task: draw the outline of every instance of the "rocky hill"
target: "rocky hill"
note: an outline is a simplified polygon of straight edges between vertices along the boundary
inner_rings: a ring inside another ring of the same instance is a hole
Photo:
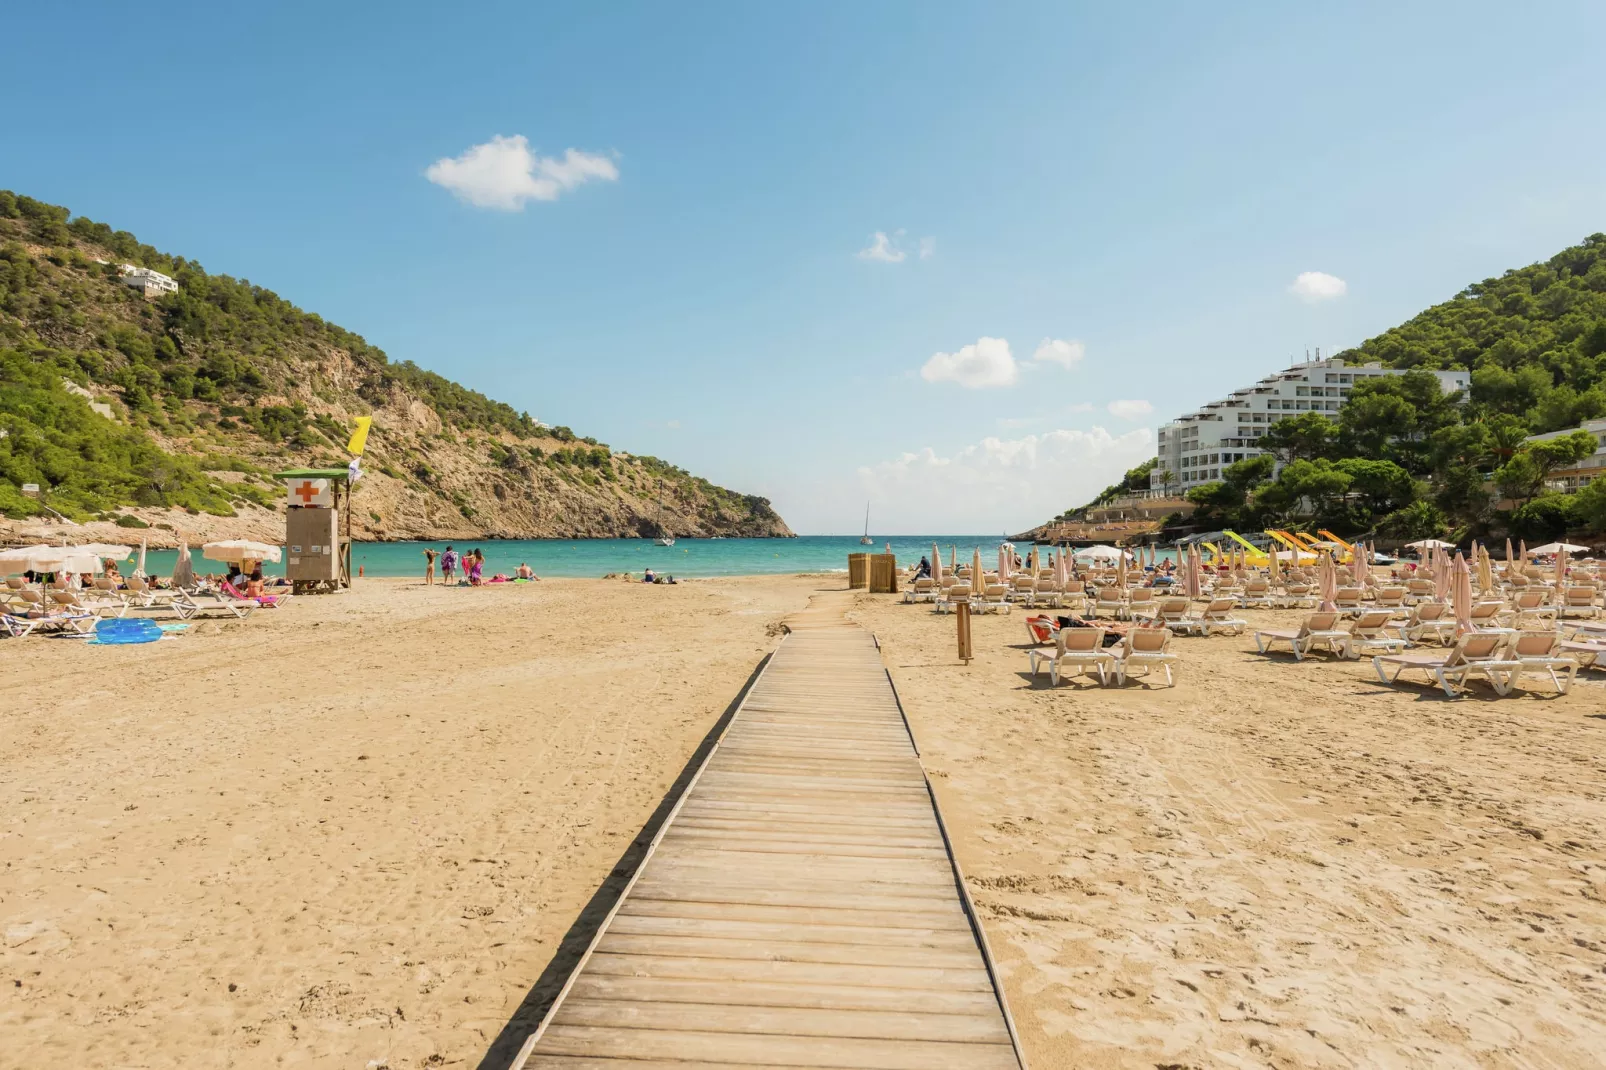
[[[357,415],[374,417],[355,500],[354,533],[361,539],[595,537],[652,536],[663,526],[680,536],[791,536],[767,499],[726,490],[657,458],[627,454],[560,426],[551,427],[409,362],[395,363],[361,338],[243,279],[209,274],[193,261],[159,252],[130,235],[33,199],[0,190],[0,506],[13,538],[26,538],[64,523],[149,529],[152,544],[221,534],[281,537],[283,488],[270,474],[287,466],[346,464],[345,443]],[[144,293],[125,284],[125,263],[160,272],[178,282],[177,292]],[[26,482],[44,487],[42,500],[20,493]]]

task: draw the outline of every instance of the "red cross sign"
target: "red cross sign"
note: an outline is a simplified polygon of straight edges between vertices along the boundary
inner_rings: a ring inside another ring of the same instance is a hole
[[[293,506],[306,507],[331,507],[329,479],[301,479],[288,481],[289,504]]]

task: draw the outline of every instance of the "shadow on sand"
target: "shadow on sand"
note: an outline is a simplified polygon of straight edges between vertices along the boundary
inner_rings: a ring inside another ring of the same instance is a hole
[[[770,658],[768,654],[757,664],[735,697],[694,751],[663,798],[562,938],[556,952],[479,1062],[477,1070],[508,1070],[528,1036],[534,1032],[641,863],[645,853],[675,805],[715,745]]]

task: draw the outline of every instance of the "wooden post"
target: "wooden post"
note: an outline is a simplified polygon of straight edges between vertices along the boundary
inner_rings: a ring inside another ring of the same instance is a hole
[[[958,657],[968,665],[973,656],[971,629],[971,608],[968,601],[961,601],[955,605],[957,626],[958,652]]]

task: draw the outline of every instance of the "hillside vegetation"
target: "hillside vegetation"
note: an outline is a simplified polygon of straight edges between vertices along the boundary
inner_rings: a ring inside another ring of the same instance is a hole
[[[1258,444],[1270,453],[1225,468],[1222,480],[1191,489],[1195,526],[1260,530],[1267,526],[1324,527],[1345,535],[1371,534],[1397,540],[1450,534],[1547,540],[1569,533],[1584,537],[1606,533],[1606,479],[1570,495],[1547,487],[1547,477],[1596,451],[1596,440],[1584,431],[1540,443],[1524,443],[1533,434],[1564,430],[1606,415],[1606,235],[1597,234],[1547,260],[1470,286],[1454,297],[1338,356],[1352,363],[1379,362],[1407,373],[1358,383],[1336,422],[1317,412],[1288,417],[1271,426]],[[1464,368],[1472,372],[1468,395],[1443,395],[1428,370]],[[1100,498],[1120,493],[1141,469]]]
[[[365,537],[650,536],[662,525],[681,535],[791,535],[766,499],[726,490],[654,457],[628,455],[562,427],[546,427],[525,414],[408,362],[391,362],[378,347],[246,280],[207,273],[199,264],[140,243],[133,235],[24,196],[0,191],[0,511],[14,520],[52,511],[76,521],[113,519],[138,527],[163,514],[259,515],[265,534],[273,534],[283,489],[269,474],[285,465],[345,465],[344,446],[355,415],[374,415],[358,497],[358,535]],[[179,291],[151,300],[121,282],[122,263],[153,269],[177,279]],[[45,487],[44,503],[19,493],[26,482]]]

